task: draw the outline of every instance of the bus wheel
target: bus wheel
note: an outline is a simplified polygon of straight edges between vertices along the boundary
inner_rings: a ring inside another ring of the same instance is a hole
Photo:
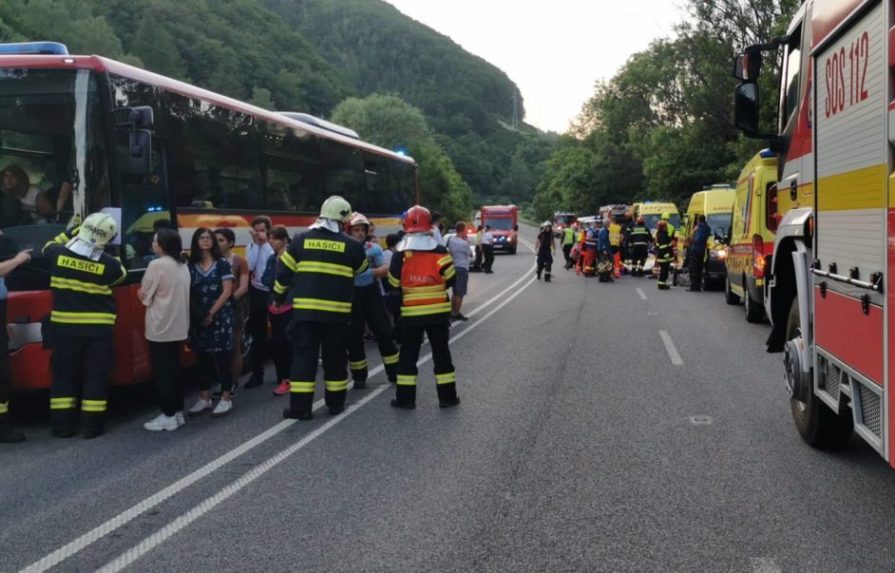
[[[794,397],[790,398],[791,411],[797,430],[804,441],[813,447],[823,449],[839,449],[848,445],[853,429],[853,421],[850,411],[842,415],[836,413],[818,398],[811,387],[806,392],[804,402]],[[787,344],[792,348],[793,341],[801,337],[800,320],[798,305],[798,299],[794,297],[787,321],[786,334]],[[795,374],[788,372],[788,376]]]
[[[725,300],[728,305],[738,305],[740,302],[740,297],[733,293],[730,282],[729,277],[725,279],[724,291],[725,293]]]

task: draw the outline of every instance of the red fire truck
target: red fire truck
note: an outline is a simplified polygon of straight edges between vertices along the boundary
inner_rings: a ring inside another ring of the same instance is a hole
[[[777,194],[809,195],[811,204],[788,211],[778,226],[771,266],[766,309],[773,326],[767,349],[784,353],[785,377],[796,427],[806,442],[817,447],[840,447],[846,445],[854,431],[894,466],[895,414],[895,300],[890,279],[895,271],[895,184],[893,148],[895,128],[895,2],[862,0],[808,0],[802,5],[784,37],[766,44],[747,47],[736,59],[735,74],[740,81],[735,96],[737,124],[747,135],[769,139],[780,160]],[[777,134],[760,134],[758,81],[763,55],[783,51]]]
[[[494,239],[494,250],[504,250],[511,254],[516,254],[518,243],[518,208],[514,205],[492,205],[481,207],[480,214],[481,224],[490,226]]]
[[[72,217],[106,209],[119,219],[119,253],[129,273],[127,282],[114,290],[117,304],[115,385],[148,380],[149,364],[144,332],[144,310],[135,293],[151,255],[150,245],[158,222],[178,227],[187,246],[196,227],[233,227],[239,247],[248,244],[250,220],[261,213],[294,232],[313,221],[322,201],[331,194],[342,194],[358,210],[370,216],[381,236],[400,225],[400,213],[419,200],[415,163],[411,158],[365,143],[349,130],[307,117],[272,112],[125,64],[96,56],[72,56],[61,44],[41,43],[26,45],[0,45],[0,170],[14,166],[28,176],[23,200],[0,193],[0,257],[9,257],[21,248],[34,247],[36,256],[45,242],[64,229]],[[21,389],[49,388],[49,352],[42,346],[41,319],[49,314],[51,301],[46,261],[38,257],[7,277],[11,361],[14,384]],[[24,200],[32,194],[44,203],[42,208]]]

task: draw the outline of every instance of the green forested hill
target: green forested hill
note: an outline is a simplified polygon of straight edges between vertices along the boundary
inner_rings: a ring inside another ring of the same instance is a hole
[[[66,43],[73,53],[94,53],[136,64],[269,109],[303,111],[328,118],[339,103],[349,97],[363,97],[377,92],[396,95],[422,110],[438,144],[443,147],[477,198],[529,202],[554,144],[531,127],[509,130],[515,96],[520,118],[523,110],[518,88],[502,71],[464,50],[449,39],[407,17],[382,0],[104,0],[4,0],[0,2],[0,41],[53,40]]]

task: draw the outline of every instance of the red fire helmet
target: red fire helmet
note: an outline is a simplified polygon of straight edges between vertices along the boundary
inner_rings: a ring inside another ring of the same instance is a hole
[[[405,215],[403,228],[406,233],[421,233],[431,231],[432,226],[430,210],[420,205],[415,205],[408,210]]]

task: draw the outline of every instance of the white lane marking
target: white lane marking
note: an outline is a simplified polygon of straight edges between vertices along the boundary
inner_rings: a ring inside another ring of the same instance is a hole
[[[680,366],[685,365],[673,342],[668,332],[660,329],[659,334],[664,344],[673,365]]]
[[[115,516],[67,544],[21,570],[20,573],[42,573],[57,565],[128,523],[137,517],[213,473],[240,456],[250,451],[295,424],[298,420],[283,420],[272,427],[216,459],[201,467],[167,487]],[[502,297],[530,275],[536,266],[532,266],[519,279],[490,299],[469,312],[468,316],[473,316]],[[451,340],[452,342],[469,332],[480,322],[492,315],[493,311],[479,320],[470,324]],[[368,379],[384,370],[384,366],[381,364],[369,371]],[[326,404],[323,398],[313,404],[314,412]],[[501,308],[510,300],[516,297],[515,293],[494,310]],[[522,241],[533,251],[533,247]],[[527,287],[530,281],[519,292]],[[353,388],[353,381],[349,387]]]
[[[760,558],[751,558],[750,562],[754,573],[781,573],[782,569],[777,565],[774,559],[762,557]]]
[[[294,454],[392,386],[384,384],[358,402],[348,407],[343,415],[337,416],[300,440],[254,468],[216,494],[204,500],[187,512],[178,517],[98,570],[99,573],[117,573],[148,553],[211,510]],[[533,276],[527,283],[480,319],[450,339],[448,343],[453,343],[473,330],[519,295],[536,280]],[[418,367],[431,359],[433,354],[429,353],[418,361]]]
[[[639,296],[642,300],[647,300],[647,297],[645,293],[642,289],[641,287],[637,287],[636,290]]]

